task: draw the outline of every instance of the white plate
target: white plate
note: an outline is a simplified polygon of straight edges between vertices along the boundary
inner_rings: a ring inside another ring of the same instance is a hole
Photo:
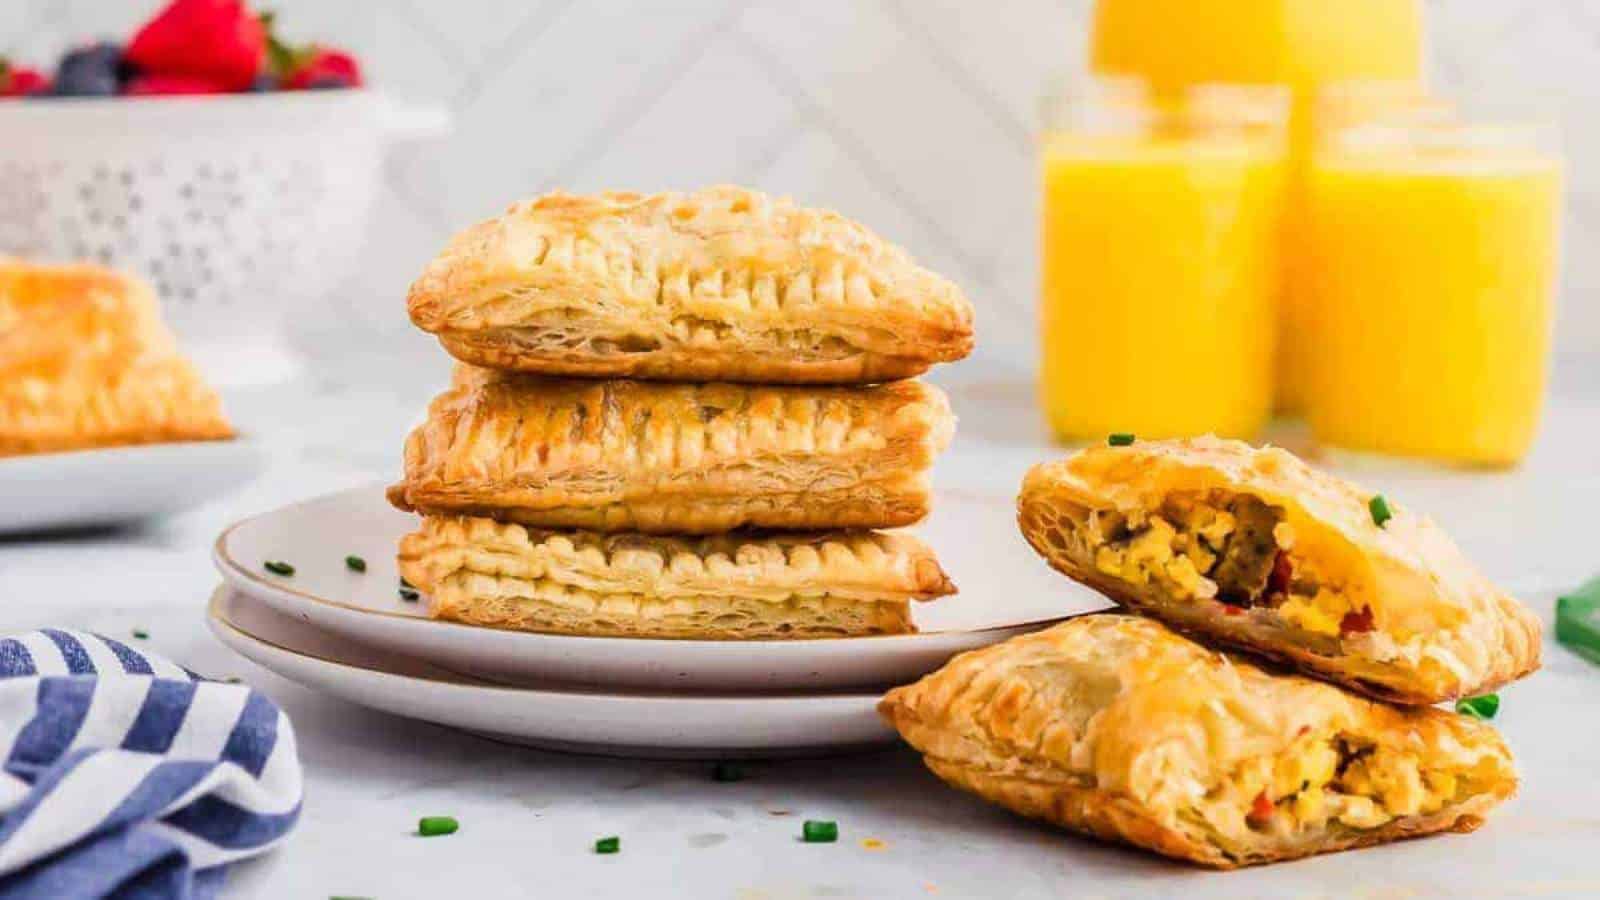
[[[228,491],[256,477],[265,465],[262,448],[246,438],[232,440],[142,445],[0,458],[0,534],[93,526],[115,525],[181,512]]]
[[[1050,572],[1017,534],[1011,500],[967,492],[942,492],[935,500],[936,513],[917,531],[932,544],[961,594],[912,606],[919,634],[845,639],[737,642],[564,636],[500,630],[427,620],[424,602],[408,603],[400,599],[394,555],[399,537],[416,527],[416,517],[391,509],[377,486],[324,496],[237,523],[222,533],[214,547],[214,561],[229,585],[287,613],[355,640],[479,676],[514,683],[532,678],[620,686],[705,690],[833,689],[906,683],[942,665],[953,654],[999,641],[1065,616],[1107,607],[1105,599]],[[292,577],[273,576],[261,567],[268,560],[289,562],[296,570]],[[343,559],[350,554],[365,558],[365,574],[348,572]]]
[[[338,636],[271,609],[262,602],[222,587],[213,596],[206,616],[209,627],[222,643],[259,665],[304,686],[367,707],[475,732],[497,739],[553,749],[632,757],[679,758],[725,758],[812,755],[859,750],[894,740],[894,734],[874,712],[878,694],[674,695],[663,692],[616,692],[570,685],[512,687],[480,682],[420,662],[351,644]]]

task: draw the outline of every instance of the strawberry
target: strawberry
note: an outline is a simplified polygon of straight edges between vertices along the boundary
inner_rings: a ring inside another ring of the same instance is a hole
[[[266,34],[261,22],[240,0],[175,0],[139,30],[127,47],[126,60],[143,73],[152,76],[170,76],[208,82],[228,91],[247,91],[263,66],[266,56]]]
[[[48,92],[52,86],[50,80],[39,71],[31,68],[13,65],[0,56],[0,97],[21,97]]]
[[[189,76],[175,75],[144,74],[134,76],[124,88],[124,94],[133,96],[192,95],[226,93],[228,88],[214,81]]]
[[[334,48],[311,45],[283,80],[284,89],[292,90],[359,87],[364,83],[359,64],[351,54]]]

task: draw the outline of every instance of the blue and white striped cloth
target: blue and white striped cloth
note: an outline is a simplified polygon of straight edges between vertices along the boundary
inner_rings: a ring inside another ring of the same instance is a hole
[[[246,686],[207,680],[159,656],[136,651],[124,643],[84,632],[47,629],[0,640],[0,898],[204,898],[216,895],[227,863],[265,852],[283,839],[296,823],[301,808],[302,776],[290,722],[274,703]]]

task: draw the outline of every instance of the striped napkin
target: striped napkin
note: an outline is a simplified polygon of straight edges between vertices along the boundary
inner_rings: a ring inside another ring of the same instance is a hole
[[[204,898],[216,895],[227,863],[267,851],[286,836],[300,815],[302,776],[290,721],[270,700],[246,686],[207,680],[157,655],[138,652],[122,642],[83,632],[47,629],[0,640],[0,898]]]

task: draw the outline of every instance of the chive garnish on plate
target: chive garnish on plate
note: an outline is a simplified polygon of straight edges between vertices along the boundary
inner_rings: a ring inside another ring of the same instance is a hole
[[[808,843],[829,843],[836,842],[838,838],[838,827],[836,822],[824,820],[806,820],[802,827],[802,841]]]
[[[1113,433],[1108,436],[1108,445],[1116,447],[1129,446],[1133,444],[1136,439],[1134,434],[1130,433]]]
[[[1379,493],[1371,498],[1368,505],[1370,514],[1374,524],[1381,528],[1394,516],[1384,496]]]
[[[405,587],[401,587],[398,592],[401,599],[407,602],[417,602],[420,596],[418,591]]]
[[[448,816],[426,816],[419,820],[417,833],[421,836],[427,837],[454,834],[459,828],[459,823],[455,818]]]
[[[355,555],[347,555],[345,558],[345,566],[351,571],[361,573],[367,572],[367,564],[363,557]]]
[[[399,576],[398,581],[400,587],[408,589],[411,589],[415,587],[403,576]]]
[[[594,844],[594,852],[598,854],[614,854],[620,852],[620,838],[617,836],[606,836],[596,840]]]
[[[1500,701],[1497,694],[1491,693],[1484,695],[1458,700],[1455,706],[1456,711],[1460,714],[1482,720],[1492,720],[1498,712]]]
[[[149,638],[149,632],[145,629],[140,627],[136,627],[131,630],[132,637],[142,640]]]
[[[263,566],[265,570],[273,574],[286,577],[291,576],[295,573],[295,568],[286,562],[269,560],[264,562]]]

